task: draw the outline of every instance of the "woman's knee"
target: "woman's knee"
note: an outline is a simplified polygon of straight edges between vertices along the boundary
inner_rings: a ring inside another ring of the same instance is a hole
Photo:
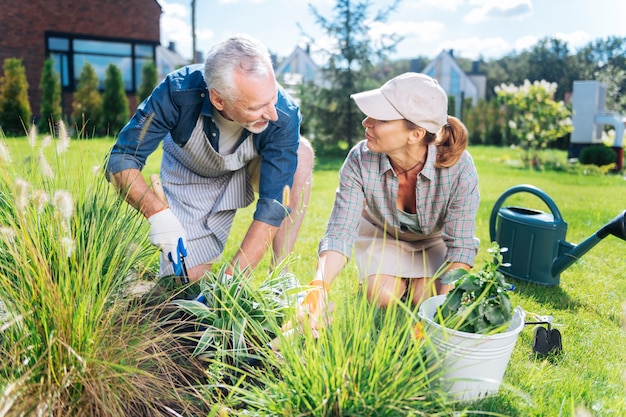
[[[387,307],[399,301],[406,291],[406,285],[403,280],[392,276],[382,275],[378,275],[374,276],[369,276],[367,284],[367,298],[369,302],[377,305],[380,307]]]

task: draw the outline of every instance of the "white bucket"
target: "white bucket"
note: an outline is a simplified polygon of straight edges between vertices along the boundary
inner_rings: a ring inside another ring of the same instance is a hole
[[[478,334],[463,332],[445,328],[433,321],[436,310],[445,300],[446,295],[439,295],[426,300],[419,308],[419,315],[424,324],[424,331],[435,349],[435,353],[431,349],[427,351],[429,363],[440,363],[443,368],[438,368],[437,386],[457,400],[468,401],[474,400],[489,394],[495,394],[500,386],[518,336],[524,326],[525,314],[519,305],[515,310],[510,326],[505,332],[489,335]]]

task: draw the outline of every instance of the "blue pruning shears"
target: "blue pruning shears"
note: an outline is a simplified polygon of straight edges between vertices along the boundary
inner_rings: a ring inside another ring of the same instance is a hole
[[[169,260],[172,262],[175,275],[181,277],[182,284],[188,284],[189,280],[186,266],[184,258],[187,256],[187,251],[184,245],[183,239],[181,236],[178,241],[176,253],[176,260],[173,259],[171,251],[168,255]]]

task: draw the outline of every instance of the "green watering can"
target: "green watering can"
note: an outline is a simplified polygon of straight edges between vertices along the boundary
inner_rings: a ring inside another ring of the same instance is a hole
[[[547,286],[554,286],[559,284],[561,272],[571,265],[609,234],[613,235],[626,241],[626,210],[579,244],[575,245],[566,241],[567,224],[563,219],[559,210],[553,200],[542,190],[532,185],[524,184],[512,187],[505,191],[496,202],[490,215],[490,239],[497,242],[501,248],[508,248],[507,252],[503,253],[503,262],[508,265],[499,267],[502,273],[514,278]],[[521,192],[530,193],[540,198],[548,207],[551,213],[515,206],[501,207],[504,201],[512,195]]]

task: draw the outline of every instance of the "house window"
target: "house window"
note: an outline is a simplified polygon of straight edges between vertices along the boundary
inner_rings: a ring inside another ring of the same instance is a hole
[[[77,36],[72,34],[46,33],[46,56],[53,56],[55,69],[60,75],[62,86],[65,91],[75,92],[83,66],[87,63],[91,64],[99,78],[100,82],[99,87],[103,89],[107,66],[114,63],[121,72],[125,88],[128,93],[135,93],[141,81],[142,67],[149,62],[154,62],[156,43],[152,43],[129,40],[117,40]]]

